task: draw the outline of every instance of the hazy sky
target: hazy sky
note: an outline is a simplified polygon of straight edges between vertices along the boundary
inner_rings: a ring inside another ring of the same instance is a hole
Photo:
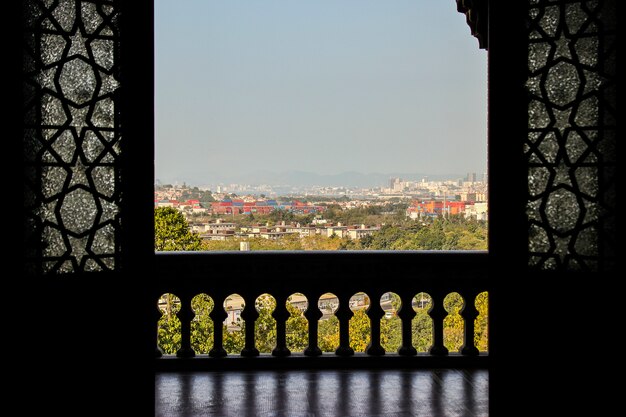
[[[156,40],[156,178],[166,181],[185,180],[200,183],[212,173],[301,170],[330,175],[348,170],[361,172],[482,173],[486,170],[486,52],[480,49],[453,0],[156,0],[155,24]]]

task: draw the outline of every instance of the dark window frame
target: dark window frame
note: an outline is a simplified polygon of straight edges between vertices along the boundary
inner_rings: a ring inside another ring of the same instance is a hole
[[[449,291],[472,291],[479,288],[490,293],[495,289],[487,271],[495,256],[503,252],[492,247],[496,230],[490,217],[489,238],[490,249],[486,251],[344,251],[312,252],[307,251],[211,252],[178,253],[174,252],[154,252],[153,198],[154,168],[151,164],[142,171],[150,174],[132,180],[141,181],[143,200],[138,199],[133,202],[134,215],[141,222],[145,235],[139,232],[131,233],[131,238],[143,241],[131,250],[142,250],[143,268],[136,268],[131,263],[131,269],[144,274],[146,264],[151,276],[155,278],[145,299],[145,305],[153,305],[162,293],[171,292],[188,298],[204,287],[209,295],[226,296],[215,277],[225,277],[232,271],[238,271],[240,275],[248,270],[253,274],[241,280],[239,284],[249,299],[255,290],[257,295],[274,291],[281,294],[280,279],[276,277],[294,270],[306,271],[301,278],[305,283],[301,288],[317,291],[326,292],[330,285],[327,279],[317,280],[311,271],[358,270],[360,278],[374,294],[416,287],[418,282],[429,282],[421,272],[426,271],[434,277],[437,273],[449,282]],[[150,101],[142,101],[143,124],[136,119],[129,120],[141,132],[140,126],[154,126],[154,113],[145,110],[154,108],[153,79],[141,78],[144,72],[138,71],[135,78],[143,84],[143,91],[149,92]],[[493,195],[497,196],[498,187],[508,187],[508,181],[494,181],[491,164],[494,158],[488,158],[489,186],[489,208],[491,217]],[[342,296],[363,290],[353,282],[338,286],[335,279],[333,286]],[[488,155],[500,151],[502,143],[493,143],[489,139],[493,121],[488,116]],[[143,42],[153,42],[153,10],[141,10],[145,17],[150,13],[150,40],[144,33]],[[505,98],[499,88],[489,88],[488,114],[492,110],[494,92]],[[140,61],[153,63],[153,49],[141,51],[145,56]],[[490,84],[496,79],[488,66],[488,80]],[[490,338],[489,356],[493,355],[494,338]],[[264,288],[256,284],[258,280],[266,280],[269,284]],[[500,232],[495,241],[502,243],[504,235]],[[151,248],[147,248],[146,235],[151,237]],[[510,81],[510,77],[497,77],[498,81]],[[393,286],[386,280],[386,276],[393,276]],[[150,150],[154,155],[154,141],[150,141]],[[124,156],[131,161],[136,160],[128,153]],[[492,61],[492,54],[488,51],[488,62]],[[137,60],[138,55],[131,55],[132,60]],[[218,265],[213,271],[208,265]],[[486,45],[484,37],[480,45]],[[181,272],[176,280],[172,277]],[[140,103],[130,107],[134,110]],[[144,215],[138,216],[140,208]],[[142,30],[148,33],[148,26]],[[426,265],[420,270],[419,264]]]
[[[500,290],[491,278],[491,272],[501,267],[525,269],[526,242],[518,238],[526,232],[522,228],[512,229],[511,222],[523,225],[525,201],[522,195],[509,196],[511,181],[525,188],[525,160],[500,159],[492,156],[516,153],[515,143],[522,143],[525,138],[526,119],[518,113],[508,111],[501,103],[508,103],[514,95],[524,105],[526,94],[524,90],[526,55],[510,48],[511,42],[526,46],[523,18],[523,5],[509,6],[501,8],[493,6],[488,17],[491,23],[489,35],[500,33],[500,41],[482,36],[480,46],[486,46],[488,41],[488,117],[489,239],[489,251],[436,251],[450,261],[441,263],[441,275],[459,275],[458,265],[471,258],[490,273],[478,280],[487,282],[485,286],[491,297]],[[364,259],[375,265],[397,265],[393,270],[409,283],[415,270],[411,266],[424,262],[429,263],[436,255],[428,251],[333,251],[329,253],[298,251],[251,253],[225,252],[206,252],[194,253],[192,264],[198,266],[195,270],[189,267],[185,253],[159,253],[154,251],[153,196],[154,172],[153,159],[144,158],[146,154],[154,155],[154,139],[142,146],[129,146],[122,155],[130,171],[143,173],[139,176],[126,177],[124,183],[127,207],[126,218],[131,220],[124,241],[126,247],[124,269],[136,275],[163,276],[178,270],[205,273],[209,263],[220,263],[220,271],[225,272],[229,263],[241,271],[254,271],[259,261],[266,266],[259,273],[267,277],[291,267],[307,271],[318,270],[321,263],[330,270],[336,268],[359,269]],[[127,71],[123,75],[124,88],[129,100],[125,100],[123,112],[129,119],[122,123],[128,130],[127,137],[154,137],[154,107],[153,48],[145,48],[146,44],[154,45],[153,5],[150,1],[150,7],[127,5],[125,22],[134,24],[122,27],[130,45],[122,56]],[[380,282],[380,290],[385,287],[384,268],[377,267],[365,272],[364,280]],[[511,137],[511,126],[517,126],[516,137],[509,141],[494,141],[493,137]],[[490,338],[489,356],[493,356],[497,351],[497,335]],[[506,25],[494,21],[494,12],[511,20]],[[511,72],[509,68],[511,59],[521,64],[521,70]],[[146,295],[146,304],[154,304],[154,297],[160,290]],[[173,280],[168,279],[155,286],[163,291]],[[494,173],[505,173],[512,169],[515,175],[499,176]],[[470,24],[468,35],[479,26]],[[522,248],[521,252],[510,251],[513,246]],[[182,283],[177,288],[189,289],[189,285]],[[473,280],[470,273],[464,280],[468,283]],[[512,203],[518,210],[511,212]],[[502,67],[506,67],[508,72],[502,72]],[[212,283],[215,277],[207,277]]]

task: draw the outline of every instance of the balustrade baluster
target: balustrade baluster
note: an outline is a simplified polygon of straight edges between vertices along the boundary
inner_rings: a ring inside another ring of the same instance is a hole
[[[443,330],[445,317],[447,316],[447,312],[444,307],[443,303],[444,295],[440,292],[431,292],[432,306],[428,313],[432,320],[433,324],[433,344],[429,351],[430,355],[446,355],[449,353],[447,348],[444,345]]]
[[[304,356],[318,356],[322,355],[322,352],[318,345],[318,323],[323,315],[316,302],[309,301],[307,310],[305,311],[304,315],[308,322],[308,345],[304,352]],[[320,294],[314,294],[312,298],[305,294],[308,300],[319,300]]]
[[[286,306],[286,298],[282,295],[275,296],[276,302],[276,307],[272,313],[272,317],[276,320],[276,346],[272,352],[272,356],[282,357],[289,356],[291,353],[287,346],[286,339],[286,322],[290,315]]]
[[[467,291],[462,294],[464,301],[464,305],[460,312],[460,314],[464,321],[464,343],[460,350],[461,354],[469,356],[475,356],[479,354],[479,350],[474,344],[475,320],[478,316],[478,311],[475,305],[475,300],[478,292],[474,291]]]
[[[282,278],[264,283],[245,285],[219,285],[215,282],[190,281],[184,285],[174,281],[170,290],[177,293],[156,293],[168,298],[154,297],[159,303],[156,309],[146,313],[145,321],[158,324],[156,331],[146,328],[155,349],[154,357],[168,356],[165,351],[180,359],[180,364],[170,358],[155,361],[164,369],[188,369],[189,363],[202,364],[219,369],[230,366],[230,362],[213,359],[227,356],[257,357],[266,352],[277,358],[258,365],[264,367],[275,362],[276,366],[313,366],[333,362],[359,367],[365,356],[369,356],[374,366],[386,362],[384,358],[375,359],[392,352],[397,354],[391,362],[411,365],[418,353],[428,349],[434,363],[487,363],[489,359],[482,351],[483,345],[474,341],[477,331],[486,339],[488,335],[483,327],[489,316],[479,316],[487,302],[480,298],[487,282],[485,277],[479,277],[476,281],[461,279],[459,274],[467,275],[467,271],[451,263],[451,281],[418,277],[413,281],[396,282],[394,278],[377,283],[367,279],[355,281],[335,282],[331,275],[315,275],[315,282],[304,281],[292,284]],[[213,336],[200,335],[199,342],[203,349],[210,349],[207,357],[193,350],[197,341],[190,338],[196,329],[194,320],[198,320],[198,328],[210,332],[209,316],[213,324]],[[211,301],[201,302],[191,296],[205,292],[210,293],[215,304],[211,310]],[[255,359],[235,360],[236,367],[257,367]],[[356,335],[350,332],[356,318],[365,335]],[[256,344],[261,342],[260,332],[269,332],[268,336],[275,336],[271,343]],[[304,356],[319,358],[312,361],[288,358],[303,351]],[[367,346],[362,359],[354,358],[357,342],[361,352],[365,342]],[[294,305],[303,310],[302,316],[288,304],[289,294],[294,297]],[[320,328],[332,332],[331,343],[322,338]],[[325,354],[321,351],[335,350],[327,362],[318,356]],[[389,344],[381,342],[387,340],[386,329],[395,332]],[[461,316],[449,317],[445,306]],[[447,359],[448,349],[461,352]],[[213,346],[206,346],[206,337],[213,337]],[[445,325],[449,321],[451,325],[450,340]],[[413,303],[416,292],[420,303],[418,308]],[[307,342],[302,339],[308,323]],[[295,333],[292,347],[290,330]],[[293,331],[291,320],[290,312],[294,314]],[[270,291],[276,298],[268,301]],[[428,291],[420,298],[420,290]],[[396,290],[389,294],[383,292],[390,289]],[[192,361],[181,359],[197,357]]]
[[[176,356],[182,358],[187,358],[194,357],[195,353],[191,346],[191,322],[194,316],[193,310],[191,306],[191,297],[187,295],[180,297],[181,307],[177,315],[181,323],[181,348],[176,352]]]
[[[409,293],[401,295],[401,304],[400,308],[397,312],[397,316],[401,319],[402,327],[402,343],[398,350],[398,354],[405,356],[412,356],[417,354],[417,350],[412,346],[412,321],[416,314],[412,306],[413,295]]]
[[[213,322],[214,341],[212,349],[208,352],[210,357],[223,357],[227,356],[227,353],[223,346],[223,324],[228,316],[224,308],[224,301],[218,304],[217,302],[218,298],[223,300],[224,296],[223,297],[214,298],[214,307],[209,315]]]
[[[339,321],[339,347],[336,349],[335,354],[341,356],[349,356],[354,355],[354,351],[350,345],[349,328],[350,319],[352,318],[354,314],[350,308],[349,303],[349,297],[343,295],[339,301],[339,305],[335,315]]]
[[[245,306],[241,314],[241,318],[245,321],[245,344],[244,348],[241,352],[241,356],[250,357],[259,355],[259,351],[255,345],[255,324],[256,320],[259,316],[259,314],[255,307],[255,303],[246,301]]]

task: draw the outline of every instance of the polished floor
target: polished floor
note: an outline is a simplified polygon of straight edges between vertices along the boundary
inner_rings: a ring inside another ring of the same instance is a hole
[[[486,370],[429,369],[425,370],[351,370],[222,372],[158,373],[155,380],[156,398],[156,416],[163,417],[229,416],[240,417],[406,417],[410,416],[445,417],[462,416],[488,416],[488,394],[489,376]]]

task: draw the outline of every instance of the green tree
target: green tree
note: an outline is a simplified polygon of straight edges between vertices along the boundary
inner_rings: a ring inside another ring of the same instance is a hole
[[[212,192],[208,190],[204,191],[200,191],[199,195],[197,199],[202,203],[207,203],[214,202],[216,201],[214,197],[212,196]]]
[[[160,251],[193,251],[200,250],[201,246],[201,238],[196,234],[191,232],[188,224],[184,216],[176,209],[169,207],[159,207],[155,209],[155,250]]]
[[[375,233],[372,237],[371,244],[373,249],[388,250],[392,249],[396,249],[398,242],[405,240],[408,232],[399,226],[385,225],[381,229],[378,233]]]
[[[427,308],[418,308],[415,316],[412,321],[412,343],[417,352],[428,352],[432,345],[433,326],[431,317],[428,315]]]
[[[245,345],[245,322],[238,317],[235,322],[235,328],[230,327],[223,323],[223,347],[227,353],[232,354],[240,354],[243,349]]]
[[[475,298],[475,305],[479,313],[478,317],[475,320],[475,328],[474,343],[479,351],[488,351],[488,292],[482,292]]]
[[[213,338],[214,330],[213,321],[209,315],[214,307],[214,302],[207,294],[199,294],[192,299],[192,308],[195,314],[191,324],[191,345],[194,351],[198,354],[207,354],[213,348]]]
[[[444,320],[444,346],[451,352],[458,352],[463,344],[464,336],[463,338],[464,324],[463,319],[459,313],[464,304],[464,301],[460,294],[455,292],[447,295],[444,299],[444,307],[448,314]]]
[[[310,236],[307,236],[300,239],[302,249],[307,250],[336,250],[340,249],[343,239],[332,238],[328,238],[324,236],[320,235],[314,235]]]
[[[432,305],[432,299],[427,293],[419,293],[414,298],[416,315],[412,321],[412,344],[418,352],[428,352],[433,343],[433,325],[432,320],[428,313]]]
[[[161,296],[159,300],[158,307],[162,314],[161,318],[158,320],[157,329],[157,345],[161,352],[169,355],[174,354],[181,348],[181,323],[177,315],[180,308],[180,299],[174,295],[168,293]]]
[[[327,319],[323,319],[319,321],[318,326],[318,345],[322,352],[334,352],[339,345],[339,322],[338,318],[334,315],[333,315]]]
[[[401,299],[396,293],[390,293],[392,309],[387,311],[391,312],[391,317],[387,317],[387,313],[380,321],[381,337],[381,346],[388,352],[396,352],[402,343],[402,320],[398,317],[397,312],[401,306]]]
[[[365,352],[366,349],[370,341],[370,320],[366,313],[366,308],[355,310],[353,316],[350,320],[349,327],[350,341],[350,345],[355,352]]]
[[[203,240],[201,243],[201,250],[210,251],[240,251],[240,241],[244,241],[237,239],[230,239],[228,240]]]
[[[275,209],[268,214],[267,217],[272,223],[278,223],[282,221],[289,222],[296,220],[296,215],[290,211],[282,209]]]
[[[380,325],[381,341],[382,347],[388,352],[396,352],[402,343],[402,320],[397,316],[395,315],[391,318],[382,317]]]
[[[255,306],[259,314],[259,315],[255,322],[255,344],[260,353],[271,353],[276,345],[276,321],[271,315],[276,307],[276,300],[270,294],[262,294],[255,302]]]
[[[287,301],[286,307],[290,315],[286,322],[286,333],[287,347],[293,352],[302,352],[308,345],[308,322],[303,312],[291,303],[292,297],[290,296]]]

